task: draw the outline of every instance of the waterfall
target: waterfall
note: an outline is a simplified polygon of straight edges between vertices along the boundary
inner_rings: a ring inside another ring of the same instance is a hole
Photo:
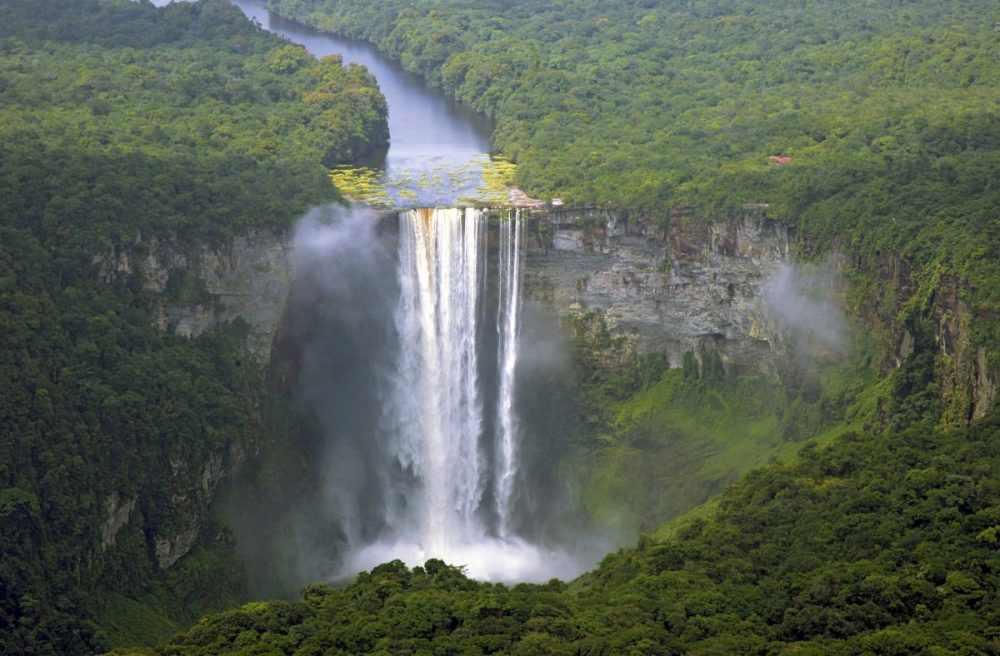
[[[500,227],[499,248],[497,328],[499,346],[499,360],[500,380],[497,410],[498,424],[498,467],[496,500],[500,537],[506,537],[510,532],[510,508],[517,468],[517,438],[514,408],[514,387],[518,345],[521,275],[521,224],[519,215],[515,212],[511,219],[502,223]]]
[[[529,358],[521,324],[537,331],[537,317],[523,313],[521,291],[524,274],[525,221],[516,213],[495,219],[476,209],[427,209],[400,212],[396,240],[378,238],[373,214],[358,210],[339,218],[320,213],[304,221],[296,231],[297,307],[309,324],[324,327],[308,332],[299,389],[321,423],[325,437],[325,496],[311,506],[299,533],[318,551],[303,555],[303,568],[331,562],[331,575],[347,577],[396,558],[416,567],[435,557],[465,568],[471,577],[512,582],[576,576],[582,568],[577,558],[557,548],[527,542],[545,533],[542,523],[560,516],[539,517],[538,509],[549,501],[531,491],[552,490],[554,482],[540,478],[555,471],[555,462],[541,471],[525,435],[535,423],[528,398],[518,398],[519,386],[533,382],[548,348],[533,339]],[[325,549],[338,551],[328,560]]]
[[[401,342],[391,409],[397,413],[394,450],[400,466],[411,473],[417,484],[412,494],[418,508],[412,514],[422,549],[429,554],[443,555],[453,546],[495,534],[506,539],[510,534],[513,486],[517,471],[517,445],[514,401],[520,297],[521,223],[517,215],[501,222],[498,259],[496,382],[485,380],[488,370],[480,360],[480,342],[487,276],[485,215],[478,209],[424,209],[401,212],[400,221],[398,278],[401,292],[395,321]],[[496,507],[496,526],[488,526],[483,506],[485,493],[491,484]],[[484,404],[496,411],[496,436],[487,435]],[[484,390],[496,389],[496,397],[484,399]],[[489,459],[486,451],[492,438],[495,456]]]

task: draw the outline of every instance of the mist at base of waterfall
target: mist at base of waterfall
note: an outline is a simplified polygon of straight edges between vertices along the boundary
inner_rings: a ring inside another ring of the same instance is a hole
[[[410,567],[423,566],[429,559],[436,558],[450,565],[462,568],[466,575],[477,580],[506,583],[529,582],[544,582],[554,578],[569,580],[581,574],[592,563],[583,564],[576,557],[557,549],[546,549],[516,537],[507,539],[487,538],[474,542],[449,544],[442,552],[429,553],[415,541],[379,542],[370,544],[348,554],[342,570],[342,578],[349,579],[361,571],[370,570],[379,564],[399,559]]]

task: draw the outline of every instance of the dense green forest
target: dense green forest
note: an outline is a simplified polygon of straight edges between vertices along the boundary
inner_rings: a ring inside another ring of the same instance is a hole
[[[176,656],[228,654],[776,654],[983,655],[1000,653],[1000,488],[994,472],[1000,453],[1000,416],[995,413],[968,429],[941,432],[925,424],[879,437],[850,433],[830,447],[808,446],[799,462],[760,469],[726,491],[713,508],[678,520],[633,547],[608,555],[597,569],[569,585],[555,580],[543,585],[506,586],[471,581],[456,567],[433,560],[411,570],[397,561],[379,566],[342,589],[319,584],[305,588],[302,601],[256,603],[206,618],[155,653]]]
[[[530,194],[578,203],[611,203],[665,217],[673,207],[691,220],[739,215],[745,203],[767,204],[767,214],[800,228],[802,257],[836,251],[851,261],[850,306],[886,331],[821,381],[735,378],[716,358],[672,370],[656,355],[603,371],[578,342],[579,406],[566,441],[579,450],[601,440],[601,467],[578,460],[587,510],[599,518],[608,500],[625,495],[635,522],[645,528],[716,493],[764,452],[781,455],[694,510],[660,527],[574,582],[508,586],[471,581],[456,563],[386,563],[345,586],[311,585],[299,601],[243,602],[245,582],[228,528],[199,523],[200,546],[165,572],[158,563],[162,541],[188,527],[203,497],[204,464],[255,451],[292,430],[244,343],[246,326],[236,321],[190,340],[152,327],[154,299],[137,271],[100,283],[94,256],[120,245],[141,254],[150,238],[171,238],[186,246],[215,245],[250,229],[285,229],[308,205],[337,199],[325,170],[386,145],[385,103],[369,74],[336,58],[320,61],[255,27],[224,0],[178,3],[162,9],[126,0],[4,0],[0,10],[0,405],[0,653],[89,654],[120,644],[162,644],[143,654],[845,654],[1000,655],[1000,413],[970,424],[964,376],[935,340],[935,318],[950,290],[972,309],[960,321],[994,373],[1000,366],[1000,5],[986,0],[946,3],[923,0],[628,0],[624,2],[507,0],[268,0],[280,13],[328,30],[370,40],[411,69],[497,121],[495,148],[518,163],[517,182]],[[897,365],[888,354],[904,326],[913,344]],[[911,273],[905,284],[879,273],[893,267]],[[108,516],[123,512],[127,523],[108,529]],[[194,628],[163,642],[207,611]]]
[[[806,443],[825,444],[845,433],[874,425],[873,400],[878,391],[869,343],[861,338],[837,366],[809,364],[784,373],[781,379],[738,373],[726,367],[716,352],[702,352],[700,366],[695,353],[688,351],[684,368],[670,368],[662,353],[631,358],[623,368],[603,368],[593,360],[608,355],[581,340],[575,341],[576,383],[571,392],[575,400],[573,420],[563,427],[567,454],[550,453],[551,461],[563,461],[564,476],[594,525],[632,537],[638,532],[653,532],[661,523],[713,498],[743,475],[774,460],[793,460]],[[911,417],[933,421],[935,412]]]
[[[308,586],[301,601],[257,603],[210,617],[156,651],[161,654],[463,653],[566,654],[1000,654],[1000,487],[996,473],[1000,428],[997,410],[969,426],[962,402],[951,412],[942,383],[960,384],[935,336],[934,313],[952,290],[973,308],[966,324],[973,345],[985,347],[993,371],[1000,362],[1000,216],[1000,40],[996,31],[1000,9],[992,2],[783,2],[647,0],[617,3],[464,2],[460,0],[269,0],[274,9],[308,24],[372,41],[438,86],[497,119],[496,148],[518,162],[518,182],[531,194],[659,212],[683,205],[695,217],[738,216],[744,203],[766,203],[769,214],[801,228],[804,256],[836,249],[850,256],[855,273],[848,301],[871,324],[883,327],[850,371],[832,372],[819,385],[786,379],[784,386],[732,377],[719,362],[669,371],[657,357],[635,360],[624,371],[600,371],[581,345],[580,415],[570,430],[600,438],[613,461],[587,480],[608,488],[587,490],[595,497],[626,494],[656,507],[632,507],[639,521],[670,514],[712,489],[685,489],[685,459],[725,442],[717,468],[747,466],[735,461],[776,446],[755,444],[780,435],[793,446],[810,434],[796,458],[757,469],[714,499],[612,555],[578,581],[508,587],[469,580],[458,565],[432,561],[410,570],[397,561],[374,568],[346,587]],[[913,342],[911,352],[889,367],[890,334],[904,325]],[[881,277],[888,266],[913,273],[907,281]],[[663,490],[660,500],[639,488]]]
[[[993,370],[1000,368],[1000,231],[996,208],[1000,205],[1000,4],[987,0],[954,3],[878,1],[633,0],[613,3],[575,0],[569,2],[433,0],[269,0],[279,13],[328,30],[370,40],[436,85],[496,119],[495,148],[518,162],[517,181],[530,194],[576,202],[607,202],[665,213],[669,206],[689,206],[702,217],[737,214],[743,203],[767,203],[769,214],[800,228],[821,247],[841,243],[869,272],[888,256],[907,260],[914,273],[912,302],[897,309],[903,322],[927,309],[942,281],[954,278],[974,307],[974,344],[987,346]]]
[[[0,653],[87,654],[110,646],[110,641],[166,636],[208,608],[223,608],[241,595],[241,574],[226,530],[204,526],[207,546],[166,574],[158,573],[156,544],[190,525],[207,461],[266,438],[264,375],[244,346],[245,325],[223,325],[191,341],[153,328],[153,295],[143,289],[142,272],[122,273],[110,284],[101,283],[93,258],[114,245],[138,249],[150,238],[174,238],[182,247],[197,248],[252,228],[285,228],[311,203],[336,200],[324,166],[347,161],[386,142],[385,103],[371,77],[360,67],[343,68],[336,58],[321,62],[250,24],[238,10],[221,0],[156,9],[145,3],[92,0],[12,0],[0,3],[0,343],[4,355],[0,369]],[[127,528],[105,528],[111,510],[124,511]]]
[[[143,3],[46,1],[10,2],[0,6],[0,141],[5,185],[18,189],[18,194],[4,194],[4,213],[54,234],[73,224],[72,237],[91,247],[117,238],[128,244],[141,232],[213,242],[253,227],[286,227],[307,205],[333,197],[321,166],[348,162],[388,141],[385,104],[371,76],[361,67],[344,68],[337,58],[317,62],[302,49],[259,31],[226,3],[178,4],[159,10]]]

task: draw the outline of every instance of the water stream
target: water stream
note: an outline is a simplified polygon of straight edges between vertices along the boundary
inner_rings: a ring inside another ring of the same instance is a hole
[[[487,118],[457,103],[442,92],[428,87],[421,78],[405,71],[400,64],[384,56],[370,43],[324,33],[281,17],[269,11],[264,0],[232,0],[246,15],[266,29],[304,47],[315,56],[340,55],[345,64],[362,64],[373,74],[387,102],[390,143],[388,151],[362,163],[379,171],[392,201],[398,206],[420,207],[451,205],[464,198],[476,197],[482,184],[482,166],[489,162],[489,149],[493,126]]]

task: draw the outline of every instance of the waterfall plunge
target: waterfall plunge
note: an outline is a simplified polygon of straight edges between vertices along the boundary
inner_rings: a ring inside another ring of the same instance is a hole
[[[503,537],[510,535],[511,501],[517,468],[517,429],[514,410],[514,386],[518,347],[521,281],[521,222],[516,213],[511,220],[503,223],[500,227],[499,253],[497,330],[499,341],[499,358],[500,380],[497,411],[498,421],[498,468],[496,502],[499,521],[499,534]]]
[[[399,350],[384,403],[384,475],[397,501],[386,503],[384,539],[351,549],[344,567],[346,574],[397,558],[416,566],[433,557],[464,567],[472,577],[494,580],[541,580],[575,573],[576,567],[565,555],[544,551],[517,536],[514,522],[519,440],[515,410],[523,251],[522,221],[516,213],[499,222],[497,254],[488,254],[486,216],[476,209],[426,209],[401,212],[399,225],[398,300],[395,316]],[[496,316],[489,305],[495,290]],[[486,337],[495,327],[495,341]]]
[[[395,389],[388,406],[402,419],[394,439],[400,464],[414,473],[423,496],[419,527],[422,545],[430,552],[438,553],[457,540],[467,540],[483,533],[476,516],[485,485],[480,447],[484,410],[480,399],[477,342],[480,295],[481,256],[480,235],[483,220],[478,212],[451,209],[407,211],[400,216],[400,256],[398,273],[401,293],[396,319],[401,345]]]

